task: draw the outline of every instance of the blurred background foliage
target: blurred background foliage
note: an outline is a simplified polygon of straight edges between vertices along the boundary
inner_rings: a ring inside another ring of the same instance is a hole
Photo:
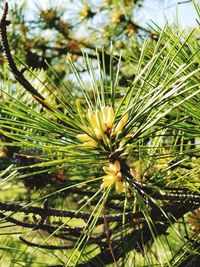
[[[106,65],[109,65],[109,54],[111,43],[113,48],[113,53],[118,57],[121,50],[124,53],[133,53],[137,60],[140,53],[139,47],[135,40],[140,42],[148,35],[155,42],[158,38],[156,33],[149,24],[144,26],[145,16],[154,11],[161,10],[168,10],[169,7],[175,5],[176,1],[157,1],[155,4],[150,1],[111,1],[66,1],[62,3],[50,1],[45,4],[36,1],[35,4],[24,1],[10,1],[11,5],[10,16],[12,20],[12,27],[9,31],[11,49],[15,52],[15,57],[33,69],[42,68],[48,71],[48,63],[52,66],[58,75],[56,82],[63,81],[69,84],[69,71],[66,67],[66,58],[69,53],[71,57],[82,69],[84,73],[82,54],[84,50],[90,58],[95,60],[96,56],[96,49],[101,53],[102,46],[107,56],[105,57]],[[123,84],[127,77],[123,72],[121,83]],[[5,62],[5,58],[1,54],[1,63]],[[160,21],[153,21],[157,23],[160,25]],[[164,19],[160,17],[161,22]],[[126,73],[128,76],[132,73]],[[186,5],[183,1],[182,5]]]

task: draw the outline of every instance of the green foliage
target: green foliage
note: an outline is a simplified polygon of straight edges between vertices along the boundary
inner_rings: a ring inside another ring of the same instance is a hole
[[[189,33],[180,30],[178,26],[170,27],[167,23],[162,30],[154,24],[152,30],[158,38],[153,41],[150,35],[142,40],[129,40],[129,46],[118,55],[113,47],[96,52],[95,58],[83,52],[81,64],[74,62],[69,54],[65,66],[66,73],[74,73],[70,78],[73,84],[62,81],[56,82],[60,75],[52,63],[48,64],[48,71],[42,70],[26,69],[24,76],[43,98],[38,98],[19,83],[14,83],[5,64],[1,82],[0,125],[0,172],[2,197],[0,203],[0,217],[3,240],[0,247],[4,261],[9,262],[9,266],[174,266],[199,266],[199,209],[200,204],[199,161],[199,125],[200,115],[197,105],[200,101],[199,42],[194,29]],[[53,9],[43,14],[43,27],[57,28],[63,15]],[[91,18],[95,15],[95,11],[85,8],[82,16]],[[127,13],[119,28],[124,27],[123,22],[130,19]],[[112,6],[118,8],[118,2],[113,0]],[[64,24],[62,33],[68,30]]]

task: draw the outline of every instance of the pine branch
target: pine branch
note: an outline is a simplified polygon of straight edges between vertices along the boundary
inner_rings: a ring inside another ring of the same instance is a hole
[[[73,245],[61,245],[63,246],[59,245],[61,246],[49,245],[44,245],[31,242],[20,236],[19,239],[28,246],[40,248],[44,249],[53,250],[61,250],[72,249],[73,247]]]
[[[196,194],[193,194],[190,190],[184,189],[183,190],[183,194],[180,189],[180,188],[175,189],[174,187],[173,189],[174,193],[168,193],[164,191],[148,187],[146,184],[139,183],[130,173],[130,171],[128,167],[125,162],[122,162],[121,165],[122,171],[125,176],[127,180],[139,193],[141,195],[144,197],[149,197],[147,198],[151,201],[152,199],[159,200],[164,200],[179,201],[183,202],[185,201],[189,203],[199,204],[200,206],[200,195]],[[170,191],[170,188],[167,189]]]
[[[49,225],[51,224],[37,223],[31,223],[23,222],[12,217],[4,214],[1,211],[0,213],[0,218],[4,219],[5,221],[10,222],[16,225],[35,230],[42,230],[46,231],[50,233],[57,231],[59,226]],[[65,232],[72,233],[76,235],[78,233],[79,236],[80,234],[83,229],[82,227],[73,227],[75,228],[70,227],[62,226],[61,230],[65,233]]]
[[[149,214],[150,221],[154,221],[154,226],[156,230],[154,233],[156,237],[157,237],[163,234],[166,235],[169,227],[186,213],[190,211],[195,209],[200,206],[199,204],[184,203],[176,202],[164,205],[159,208],[150,211]],[[132,231],[125,235],[120,239],[113,240],[112,242],[113,252],[115,256],[116,261],[117,261],[130,251],[134,249],[141,252],[148,243],[153,242],[152,232],[147,222],[145,221],[140,229],[135,230],[132,226]],[[107,243],[102,249],[100,253],[86,263],[82,263],[77,266],[80,267],[86,267],[93,266],[94,261],[101,262],[104,264],[109,264],[113,263],[113,258],[110,254],[110,249]],[[126,244],[126,248],[124,252],[123,248],[124,244]]]
[[[45,208],[30,206],[26,206],[24,207],[23,205],[10,203],[0,202],[0,210],[4,211],[8,211],[15,212],[15,213],[20,212],[26,214],[32,214],[49,217],[50,216],[60,217],[67,218],[65,217],[72,218],[76,218],[80,219],[87,220],[90,218],[91,214],[82,212],[77,213],[76,211],[69,211],[50,208],[51,207]],[[106,216],[108,221],[111,222],[116,222],[121,223],[124,215],[126,219],[125,220],[130,221],[135,218],[136,219],[141,217],[142,216],[142,212],[138,212],[132,213],[133,212],[128,213],[122,214],[124,213],[115,214],[111,214]],[[98,224],[103,224],[104,222],[104,218],[103,216],[98,218],[97,223]]]
[[[8,10],[8,2],[6,2],[4,8],[3,14],[1,19],[0,22],[0,31],[2,42],[3,51],[4,51],[7,60],[10,68],[16,79],[24,88],[27,91],[44,107],[50,110],[52,110],[45,101],[45,99],[29,82],[24,76],[23,73],[23,71],[19,71],[15,63],[11,53],[10,47],[8,42],[7,33],[7,26],[11,23],[9,22],[11,21],[7,20]]]

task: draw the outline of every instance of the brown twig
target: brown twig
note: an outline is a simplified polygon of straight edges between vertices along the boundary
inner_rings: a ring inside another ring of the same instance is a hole
[[[16,225],[21,226],[25,228],[33,229],[34,230],[35,228],[46,231],[52,233],[58,230],[58,228],[61,228],[60,230],[65,233],[66,232],[80,235],[80,234],[83,229],[83,227],[75,227],[61,226],[57,226],[48,224],[38,223],[40,224],[32,223],[23,222],[12,217],[4,214],[1,211],[0,213],[0,218],[4,219],[5,221],[10,222]]]
[[[47,245],[37,244],[29,241],[20,236],[19,239],[24,243],[29,246],[40,248],[44,249],[53,250],[59,250],[72,249],[73,247],[73,245],[69,246],[71,245],[63,245],[59,246],[51,245]]]
[[[42,106],[52,111],[52,110],[45,101],[45,98],[30,84],[28,80],[24,77],[23,72],[20,72],[17,67],[12,56],[10,48],[8,41],[7,34],[7,26],[11,23],[9,22],[11,21],[7,20],[8,8],[8,2],[5,2],[4,10],[3,13],[2,17],[0,21],[0,33],[2,41],[2,44],[3,50],[6,56],[9,66],[17,81],[22,85],[24,89],[30,93]]]
[[[109,226],[106,216],[106,208],[104,203],[103,212],[104,224],[106,237],[108,244],[109,249],[113,259],[116,264],[116,259],[114,254],[110,238],[109,227]]]
[[[126,179],[131,186],[136,189],[138,193],[144,197],[147,197],[153,204],[155,199],[156,200],[167,200],[184,202],[200,204],[200,195],[198,194],[193,194],[190,190],[184,189],[182,193],[179,188],[177,188],[177,192],[175,188],[173,188],[173,192],[168,193],[166,189],[165,191],[157,190],[157,191],[153,188],[148,187],[146,184],[139,183],[130,173],[130,170],[124,161],[122,161],[121,164],[121,169]],[[170,191],[170,188],[168,188],[168,191]]]
[[[84,220],[88,220],[91,215],[92,214],[81,212],[77,213],[76,211],[72,211],[55,209],[49,207],[44,209],[44,208],[32,206],[24,206],[19,204],[9,203],[4,202],[0,201],[0,210],[4,211],[19,212],[26,214],[33,214],[42,216],[45,212],[45,217],[53,216],[58,217],[79,218]],[[123,213],[107,215],[107,219],[111,222],[117,222],[121,223],[121,222],[124,215],[126,219],[126,221],[131,221],[134,217],[135,219],[139,218],[143,217],[143,216],[142,212],[138,212],[132,213],[133,212],[128,212],[124,214]],[[97,221],[97,224],[102,224],[104,223],[104,219],[103,217],[99,217]]]
[[[154,222],[154,228],[155,230],[154,235],[159,236],[163,234],[166,235],[167,233],[167,229],[175,222],[179,219],[186,213],[198,207],[200,205],[188,203],[174,202],[169,204],[166,204],[156,209],[149,212],[149,216],[150,220]],[[114,254],[117,261],[130,251],[134,249],[138,251],[142,251],[146,245],[153,241],[152,230],[149,226],[145,221],[141,228],[137,229],[133,228],[130,224],[131,229],[124,235],[122,239],[113,240],[112,245]],[[84,267],[93,266],[95,260],[102,262],[102,266],[113,263],[113,259],[109,252],[109,248],[107,245],[102,251],[85,264],[79,264],[78,267]],[[123,252],[122,248],[124,243],[126,248]],[[121,229],[118,230],[121,231]]]

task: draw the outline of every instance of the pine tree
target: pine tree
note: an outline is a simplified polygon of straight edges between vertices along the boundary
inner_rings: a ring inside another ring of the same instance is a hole
[[[13,37],[7,32],[12,26],[8,19],[8,6],[6,2],[0,25],[3,50],[8,64],[4,63],[1,82],[0,127],[1,148],[0,155],[0,170],[2,197],[0,203],[1,226],[3,239],[1,246],[5,258],[10,265],[33,266],[193,266],[199,266],[200,197],[199,168],[199,128],[200,116],[198,105],[200,100],[199,73],[199,40],[195,29],[190,32],[180,30],[178,25],[170,26],[166,24],[162,30],[155,24],[147,34],[138,41],[135,33],[139,29],[135,25],[134,34],[135,38],[129,38],[128,46],[119,53],[116,49],[116,44],[121,37],[119,33],[131,19],[127,15],[114,10],[113,23],[120,23],[115,35],[114,29],[106,29],[114,44],[101,43],[95,53],[95,46],[80,44],[89,49],[80,53],[80,49],[67,55],[56,60],[57,67],[60,63],[65,70],[63,74],[54,67],[53,54],[49,56],[49,63],[40,71],[40,59],[31,57],[35,66],[27,63],[27,52],[23,53],[18,50],[15,58],[11,52]],[[62,34],[75,29],[61,19],[63,15],[52,9],[43,11],[43,30],[50,28],[55,29]],[[80,11],[83,18],[92,19],[97,12],[87,5]],[[124,1],[124,6],[129,8],[133,1]],[[64,80],[69,76],[73,77],[71,84]],[[194,4],[200,18],[200,10],[198,4]],[[79,56],[81,60],[74,60],[73,55]],[[38,52],[36,43],[32,43],[33,47]],[[110,40],[102,37],[102,42]],[[23,38],[18,38],[19,42],[23,42]]]

